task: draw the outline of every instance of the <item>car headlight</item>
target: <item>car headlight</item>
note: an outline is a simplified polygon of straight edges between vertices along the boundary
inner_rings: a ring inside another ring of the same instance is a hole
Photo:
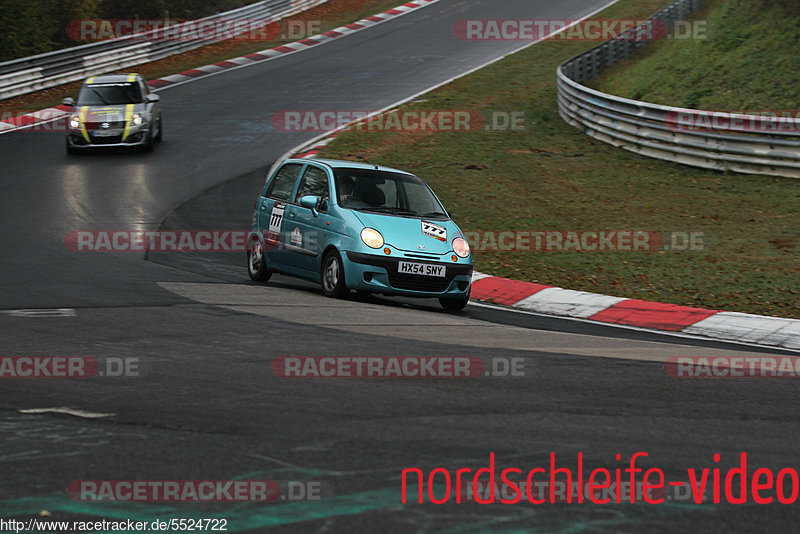
[[[144,122],[144,118],[143,114],[139,113],[134,113],[131,120],[132,124],[136,126],[140,125]]]
[[[74,129],[78,129],[79,128],[81,123],[79,115],[75,114],[70,117],[70,119],[69,123],[70,127]]]
[[[376,249],[382,247],[384,243],[384,239],[380,232],[372,228],[367,227],[362,230],[360,235],[363,242],[368,246]]]
[[[468,242],[464,238],[460,237],[456,237],[452,243],[453,250],[458,256],[462,258],[466,258],[470,253],[470,248]]]

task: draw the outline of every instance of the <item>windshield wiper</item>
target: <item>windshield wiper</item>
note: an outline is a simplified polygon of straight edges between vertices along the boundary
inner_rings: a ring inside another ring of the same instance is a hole
[[[415,211],[409,210],[405,210],[405,209],[387,206],[379,206],[375,207],[370,207],[360,208],[359,211],[389,212],[395,215],[411,215],[416,216],[419,214]]]
[[[447,217],[447,214],[442,212],[436,211],[432,212],[429,212],[421,215],[421,217]]]

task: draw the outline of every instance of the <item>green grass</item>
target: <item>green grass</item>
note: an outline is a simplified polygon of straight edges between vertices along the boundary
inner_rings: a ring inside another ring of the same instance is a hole
[[[557,111],[554,67],[595,43],[556,40],[543,42],[421,97],[405,109],[438,110],[524,111],[526,130],[423,133],[347,131],[322,150],[321,156],[353,159],[355,153],[375,162],[414,171],[432,186],[464,230],[641,230],[705,232],[705,247],[703,251],[617,252],[603,253],[474,251],[476,269],[491,274],[593,292],[710,308],[800,318],[800,180],[708,171],[650,159],[596,141],[564,123]],[[622,0],[601,13],[596,18],[641,18],[649,15],[667,3],[662,0]],[[665,81],[678,77],[667,69],[661,72]],[[742,91],[742,85],[728,82],[730,91]]]
[[[656,103],[706,110],[798,110],[800,106],[800,17],[788,13],[774,1],[734,0],[708,0],[704,9],[696,13],[694,19],[706,25],[705,39],[695,39],[663,41],[644,47],[629,59],[590,82],[589,86],[611,94]]]

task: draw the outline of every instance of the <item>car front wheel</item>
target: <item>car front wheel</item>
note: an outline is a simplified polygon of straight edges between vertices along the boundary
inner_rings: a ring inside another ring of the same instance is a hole
[[[323,259],[322,267],[322,289],[325,296],[336,298],[343,298],[349,291],[345,283],[345,276],[342,261],[338,253],[334,251],[329,251]]]
[[[257,242],[252,244],[247,253],[247,259],[248,273],[251,279],[255,281],[262,282],[268,281],[272,273],[267,269],[263,251],[263,245]]]

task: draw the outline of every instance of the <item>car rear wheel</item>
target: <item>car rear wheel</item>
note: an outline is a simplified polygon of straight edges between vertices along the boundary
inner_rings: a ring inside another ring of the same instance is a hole
[[[345,283],[345,279],[344,270],[341,259],[338,253],[334,251],[329,251],[323,259],[322,278],[322,289],[325,296],[336,298],[343,298],[349,291]]]
[[[447,311],[452,312],[459,311],[466,307],[469,301],[470,292],[468,291],[466,295],[462,298],[439,298],[440,305]]]
[[[256,242],[251,245],[250,250],[247,251],[247,259],[248,273],[251,279],[255,281],[262,282],[267,282],[273,273],[267,269],[263,251],[263,244]]]

